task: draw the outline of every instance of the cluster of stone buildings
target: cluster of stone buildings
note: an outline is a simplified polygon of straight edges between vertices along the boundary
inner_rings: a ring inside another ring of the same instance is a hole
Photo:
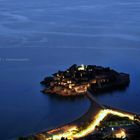
[[[75,64],[65,71],[58,71],[57,73],[53,74],[53,77],[48,77],[41,83],[48,86],[45,88],[44,92],[47,93],[47,92],[52,93],[56,93],[67,96],[72,95],[83,95],[91,85],[95,89],[101,89],[107,86],[110,86],[110,84],[117,81],[118,79],[119,73],[115,72],[117,71],[112,70],[109,68],[108,67],[106,68],[100,66],[90,65],[84,65],[78,66]]]

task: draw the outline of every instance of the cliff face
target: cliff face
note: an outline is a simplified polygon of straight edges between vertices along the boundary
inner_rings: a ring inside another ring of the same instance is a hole
[[[114,70],[110,69],[109,67],[105,68],[100,66],[92,65],[84,65],[78,66],[74,64],[75,65],[73,65],[65,71],[59,71],[52,76],[50,77],[46,77],[41,83],[44,87],[43,92],[46,93],[56,94],[64,96],[71,96],[84,95],[88,88],[90,88],[96,92],[100,91],[104,91],[112,89],[116,89],[123,88],[127,87],[130,81],[129,76],[128,74],[123,73],[119,73]]]

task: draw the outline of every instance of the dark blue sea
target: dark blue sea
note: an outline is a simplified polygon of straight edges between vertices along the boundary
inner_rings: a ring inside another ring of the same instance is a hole
[[[124,91],[117,91],[96,96],[101,103],[137,113],[140,113],[140,0],[65,0],[23,0],[0,0],[0,140],[7,140],[26,135],[43,130],[50,129],[62,124],[69,122],[77,118],[83,114],[88,110],[90,103],[87,98],[80,98],[74,100],[60,99],[56,97],[45,95],[40,92],[42,89],[40,82],[44,77],[50,75],[58,70],[64,70],[73,64],[91,64],[95,65],[108,66],[120,72],[125,72],[130,74],[131,81],[129,87]]]

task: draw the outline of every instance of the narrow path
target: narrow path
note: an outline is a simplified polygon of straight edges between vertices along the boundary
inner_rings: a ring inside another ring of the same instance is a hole
[[[97,101],[95,97],[93,96],[93,92],[92,94],[88,89],[87,94],[88,98],[93,102],[97,104],[95,105],[97,105],[103,109],[105,109],[105,107]]]

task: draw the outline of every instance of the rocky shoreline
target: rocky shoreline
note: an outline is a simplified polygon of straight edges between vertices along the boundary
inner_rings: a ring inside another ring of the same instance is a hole
[[[84,65],[78,66],[75,64],[71,66],[71,67],[64,71],[59,71],[51,76],[45,78],[41,83],[42,84],[44,88],[42,91],[44,93],[52,95],[58,95],[66,97],[69,96],[81,96],[85,95],[88,88],[92,89],[95,92],[93,93],[104,92],[110,90],[126,88],[129,84],[130,81],[129,74],[124,73],[120,73],[108,67],[104,67],[93,65]]]

